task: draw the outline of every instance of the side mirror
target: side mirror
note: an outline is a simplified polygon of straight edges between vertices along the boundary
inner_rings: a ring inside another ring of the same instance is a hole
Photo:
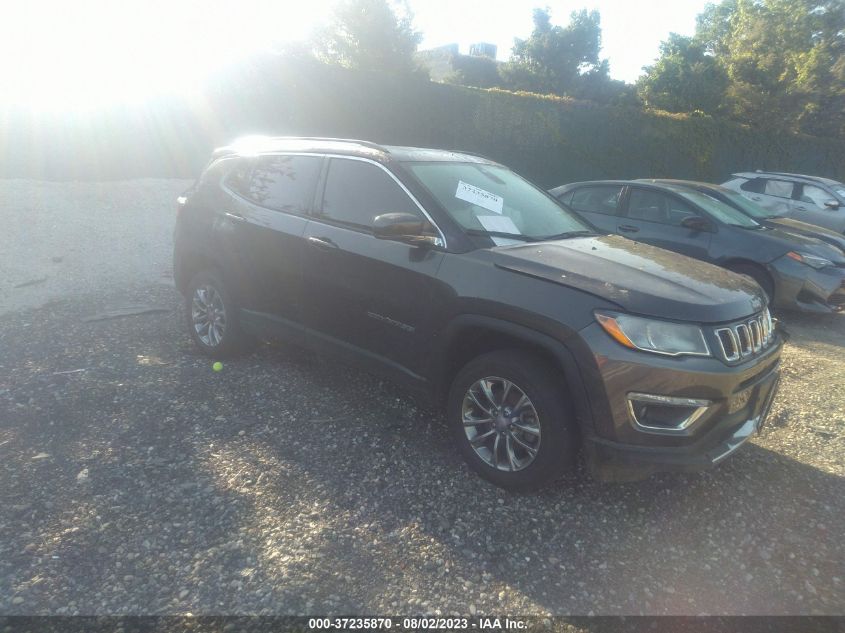
[[[687,228],[693,231],[699,231],[712,232],[712,224],[707,220],[699,216],[690,216],[683,219],[681,223],[681,227]]]
[[[430,234],[426,234],[426,230],[431,228],[430,223],[416,215],[407,213],[385,213],[375,217],[373,223],[373,233],[376,238],[403,242],[414,245],[421,245],[438,246],[440,242],[439,238]]]
[[[824,206],[832,210],[836,210],[840,207],[840,203],[837,200],[831,199],[824,202]]]

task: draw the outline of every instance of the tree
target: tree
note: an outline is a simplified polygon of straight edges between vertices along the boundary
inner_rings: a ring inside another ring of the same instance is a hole
[[[406,4],[400,0],[392,5],[386,0],[342,0],[335,8],[331,24],[319,34],[314,46],[318,56],[325,61],[356,69],[383,71],[398,73],[416,73],[421,72],[414,59],[414,54],[421,39],[421,34],[412,28],[412,15]],[[401,11],[399,16],[394,10],[394,6]]]
[[[609,63],[604,59],[600,66],[578,77],[573,88],[569,93],[574,98],[591,101],[598,103],[640,108],[642,104],[637,94],[636,87],[621,80],[614,80],[609,77]]]
[[[468,55],[454,55],[451,59],[451,64],[454,72],[445,78],[447,82],[460,85],[487,88],[498,86],[502,83],[496,60],[488,57]]]
[[[606,76],[607,67],[599,58],[601,43],[600,16],[598,12],[582,10],[571,14],[569,24],[565,27],[552,25],[548,9],[535,9],[533,14],[534,28],[529,38],[515,40],[511,58],[500,70],[505,86],[513,89],[565,95],[575,90],[583,73],[597,72]]]
[[[723,105],[728,84],[728,75],[714,55],[708,53],[705,46],[692,38],[673,33],[660,45],[660,56],[654,65],[645,68],[645,75],[641,77],[637,84],[638,92],[645,105],[673,112],[691,112],[697,110],[710,114],[717,113]]]
[[[719,4],[710,6],[699,16],[695,39],[718,60],[729,78],[724,105],[733,117],[755,125],[781,128],[821,135],[845,135],[845,78],[842,71],[845,58],[845,0],[724,0]]]

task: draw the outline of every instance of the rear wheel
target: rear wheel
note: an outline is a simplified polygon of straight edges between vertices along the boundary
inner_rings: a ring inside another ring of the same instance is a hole
[[[241,328],[238,318],[238,309],[220,276],[216,272],[204,271],[194,276],[188,284],[185,296],[188,327],[191,337],[198,348],[206,355],[217,358],[231,357],[247,350],[252,340]]]
[[[518,350],[507,350],[485,354],[468,363],[457,375],[450,391],[447,413],[450,426],[459,449],[468,464],[484,478],[503,488],[522,491],[536,489],[546,484],[574,466],[578,444],[578,435],[562,377],[556,369],[535,356]]]

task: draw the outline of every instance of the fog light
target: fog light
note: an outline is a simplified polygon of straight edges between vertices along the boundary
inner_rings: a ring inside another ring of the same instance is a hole
[[[634,426],[640,430],[653,433],[682,433],[704,414],[711,402],[707,400],[692,399],[640,393],[629,393],[627,399],[629,415]]]

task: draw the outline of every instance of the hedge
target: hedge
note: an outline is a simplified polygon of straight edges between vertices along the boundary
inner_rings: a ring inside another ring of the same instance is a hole
[[[158,98],[140,106],[71,115],[7,112],[0,128],[0,176],[57,179],[113,179],[139,177],[195,177],[213,148],[244,134],[302,135],[359,138],[382,143],[446,148],[483,154],[501,162],[546,187],[573,181],[606,178],[670,177],[721,182],[734,170],[772,169],[809,173],[841,179],[845,176],[845,144],[841,141],[757,130],[707,116],[679,115],[587,103],[556,97],[469,88],[430,82],[422,79],[352,71],[308,62],[286,63],[264,58],[232,68],[209,83],[202,94],[189,99]]]

